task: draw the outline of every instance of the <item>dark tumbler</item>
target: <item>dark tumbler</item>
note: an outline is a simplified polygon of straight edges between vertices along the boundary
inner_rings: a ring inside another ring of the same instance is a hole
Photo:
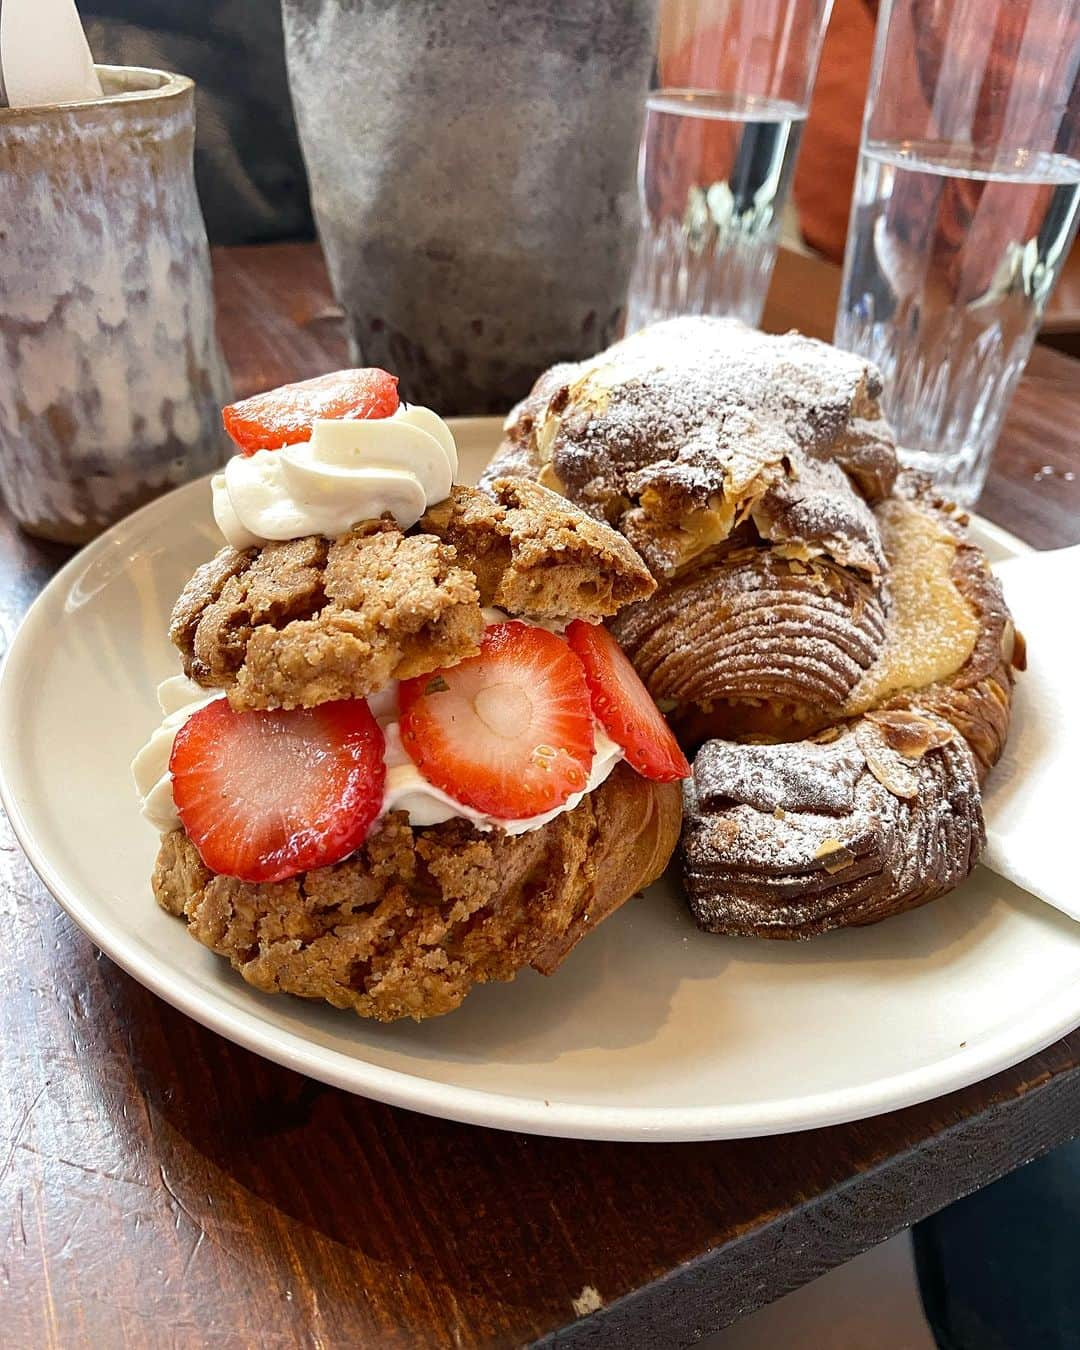
[[[653,52],[656,0],[343,0],[282,0],[289,76],[317,224],[336,294],[345,312],[354,361],[388,368],[400,376],[404,395],[448,414],[503,412],[526,392],[539,372],[558,360],[578,360],[609,344],[620,326],[638,229],[635,164]]]

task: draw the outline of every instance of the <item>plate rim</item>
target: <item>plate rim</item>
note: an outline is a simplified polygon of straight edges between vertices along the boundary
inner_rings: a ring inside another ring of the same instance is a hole
[[[683,1142],[766,1136],[862,1119],[927,1101],[978,1082],[1033,1055],[1080,1024],[1080,989],[1071,999],[1066,992],[1045,1010],[990,1037],[977,1048],[956,1050],[931,1064],[851,1087],[807,1094],[764,1106],[748,1104],[665,1108],[553,1102],[456,1085],[380,1065],[313,1042],[300,1033],[268,1023],[256,1008],[235,1008],[200,987],[97,913],[94,900],[69,883],[39,847],[20,803],[19,776],[11,750],[22,672],[32,658],[36,636],[79,575],[122,535],[159,514],[170,514],[177,498],[206,486],[207,477],[184,484],[128,515],[72,557],[44,586],[20,622],[0,666],[0,797],[18,841],[38,876],[71,919],[94,943],[134,979],[203,1026],[272,1061],[336,1087],[392,1105],[463,1123],[558,1137],[625,1142]],[[991,524],[994,541],[1017,552],[1031,552],[1031,547]],[[463,429],[492,430],[498,418],[457,419]]]

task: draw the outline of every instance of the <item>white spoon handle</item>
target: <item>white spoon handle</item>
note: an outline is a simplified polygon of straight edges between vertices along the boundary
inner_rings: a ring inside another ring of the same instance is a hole
[[[99,98],[102,91],[74,0],[0,0],[0,106],[29,107]]]

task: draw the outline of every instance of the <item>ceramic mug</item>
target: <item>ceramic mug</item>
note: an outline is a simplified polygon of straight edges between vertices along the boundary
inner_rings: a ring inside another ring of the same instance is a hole
[[[29,533],[66,542],[81,543],[142,502],[221,463],[227,453],[219,409],[229,398],[229,381],[216,339],[208,246],[193,179],[194,105],[191,79],[151,69],[99,66],[103,98],[34,108],[0,108],[0,195],[6,205],[0,229],[0,487],[14,516]]]

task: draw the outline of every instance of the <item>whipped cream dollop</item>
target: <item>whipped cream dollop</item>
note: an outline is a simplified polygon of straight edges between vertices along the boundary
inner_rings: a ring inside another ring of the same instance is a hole
[[[141,815],[159,832],[165,833],[180,827],[181,822],[175,806],[169,764],[176,735],[187,720],[200,709],[216,699],[224,696],[224,691],[209,691],[182,674],[162,681],[157,690],[158,703],[163,715],[162,723],[132,761],[131,771],[140,800]]]
[[[455,818],[465,819],[483,832],[499,827],[512,836],[538,829],[559,815],[572,809],[604,782],[625,754],[594,719],[595,752],[585,787],[553,810],[522,819],[501,819],[476,810],[460,802],[427,781],[405,750],[399,728],[397,683],[393,682],[367,700],[384,734],[386,778],[378,819],[393,811],[405,811],[414,828],[434,825]],[[219,691],[209,692],[183,675],[165,681],[158,687],[158,700],[164,715],[162,723],[131,763],[143,817],[162,834],[181,826],[175,807],[169,763],[176,734],[190,716],[224,693]]]
[[[376,419],[316,419],[309,441],[231,458],[223,471],[212,479],[214,518],[227,542],[237,550],[258,546],[272,540],[288,540],[318,534],[333,538],[347,531],[356,523],[390,513],[402,529],[410,528],[429,508],[449,496],[459,466],[454,436],[442,418],[428,408],[401,404],[391,417]]]

